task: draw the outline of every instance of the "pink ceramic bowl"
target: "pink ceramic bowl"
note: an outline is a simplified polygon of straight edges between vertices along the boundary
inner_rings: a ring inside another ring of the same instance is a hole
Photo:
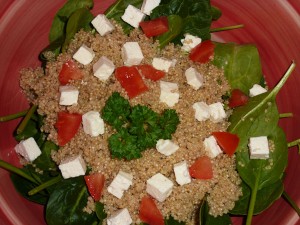
[[[256,43],[262,58],[263,71],[269,86],[273,87],[294,59],[298,66],[279,94],[277,102],[281,113],[292,112],[295,117],[280,120],[280,124],[286,132],[289,141],[300,138],[300,105],[298,101],[300,94],[300,10],[300,0],[229,0],[225,1],[217,0],[212,0],[213,4],[219,7],[223,12],[222,18],[213,25],[219,27],[237,24],[244,24],[245,28],[238,30],[218,33],[214,34],[214,40],[244,43]],[[54,14],[62,6],[65,1],[61,0],[52,1],[46,0],[0,0],[0,115],[10,114],[27,109],[28,105],[18,86],[19,70],[24,67],[34,67],[39,65],[38,54],[48,43],[48,34]],[[40,225],[45,224],[43,217],[43,208],[25,200],[15,191],[7,172],[0,168],[0,225]],[[280,199],[262,214],[254,218],[253,224],[260,225],[289,225],[300,224],[299,217],[285,201]],[[299,156],[295,147],[289,152],[289,164],[285,181],[285,188],[288,194],[300,205],[300,169]],[[0,158],[16,165],[20,165],[13,149],[16,143],[12,136],[13,131],[19,121],[0,123]],[[102,12],[113,1],[99,1],[95,0],[94,14]],[[241,224],[241,219],[233,218],[234,224]]]

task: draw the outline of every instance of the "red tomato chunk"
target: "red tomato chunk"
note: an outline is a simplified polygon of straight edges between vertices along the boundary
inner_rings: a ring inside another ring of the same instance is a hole
[[[133,98],[141,94],[146,91],[148,91],[148,87],[145,84],[143,80],[136,67],[137,66],[126,67],[128,66],[121,66],[123,67],[118,67],[115,72],[115,76],[118,81],[119,81],[121,85],[125,90],[126,91],[129,98]]]
[[[140,73],[146,78],[151,80],[156,81],[160,79],[165,76],[165,72],[160,70],[155,69],[152,65],[144,64],[145,65],[140,65],[136,66]]]
[[[81,124],[82,119],[82,115],[77,113],[59,112],[58,114],[58,118],[56,123],[55,126],[57,130],[58,136],[58,142],[59,146],[63,146],[66,144],[75,136],[79,129]]]
[[[89,192],[92,197],[94,200],[95,201],[99,201],[101,197],[103,188],[104,187],[105,179],[104,175],[101,173],[94,173],[96,174],[92,174],[84,176],[85,181]]]
[[[236,108],[234,107],[242,106],[247,104],[249,100],[249,97],[244,93],[240,90],[238,89],[233,89],[231,93],[231,97],[230,97],[228,106],[231,108]]]
[[[198,179],[209,179],[213,178],[213,172],[211,159],[207,156],[203,156],[201,157],[200,157],[193,163],[189,169],[189,174],[190,172],[191,177]]]
[[[215,44],[210,40],[205,40],[192,49],[189,56],[190,60],[195,61],[193,62],[205,63],[209,62],[214,53]]]
[[[163,217],[161,213],[157,207],[154,201],[151,197],[147,196],[146,196],[144,197],[143,197],[140,204],[139,213],[139,218],[144,222],[150,225],[164,225],[164,221]]]
[[[227,132],[212,132],[213,135],[222,149],[227,155],[232,156],[235,152],[238,146],[239,142],[239,137],[235,134],[234,134]]]
[[[147,37],[151,37],[160,35],[168,31],[169,29],[168,24],[168,20],[166,16],[164,16],[151,20],[147,21],[143,21],[139,24],[144,33]]]
[[[72,60],[68,60],[68,61],[64,63],[61,70],[59,74],[59,80],[62,85],[64,85],[68,84],[70,80],[77,80],[82,79],[84,74],[83,73],[80,68],[78,68],[77,64]]]

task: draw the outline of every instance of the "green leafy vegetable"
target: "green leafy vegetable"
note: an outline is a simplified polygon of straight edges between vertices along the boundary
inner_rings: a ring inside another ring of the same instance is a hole
[[[180,222],[176,220],[171,216],[169,217],[170,218],[164,219],[164,224],[167,225],[184,225],[185,223],[184,222]]]

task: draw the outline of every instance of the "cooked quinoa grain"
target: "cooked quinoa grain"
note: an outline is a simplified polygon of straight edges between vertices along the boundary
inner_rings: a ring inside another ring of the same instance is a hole
[[[175,184],[172,193],[163,203],[155,202],[165,218],[171,215],[178,220],[193,224],[198,205],[206,194],[211,214],[217,216],[226,213],[234,207],[234,203],[241,194],[240,180],[235,167],[235,158],[222,154],[212,160],[213,164],[213,178],[209,180],[202,180],[192,179],[191,183],[180,186],[176,183],[173,167],[174,164],[185,160],[189,166],[199,157],[207,154],[204,149],[203,140],[210,135],[212,131],[225,131],[228,126],[228,122],[214,123],[209,120],[202,122],[196,121],[192,105],[196,102],[203,101],[209,104],[222,101],[222,96],[229,88],[222,71],[210,64],[197,64],[189,60],[187,54],[183,52],[180,47],[170,44],[162,50],[158,49],[158,44],[147,38],[137,29],[128,36],[124,35],[121,28],[115,23],[116,28],[112,33],[102,37],[100,35],[82,31],[76,34],[67,51],[58,56],[56,61],[49,62],[46,67],[45,74],[42,68],[22,70],[20,84],[27,96],[29,101],[38,106],[38,113],[45,116],[45,123],[41,130],[49,134],[48,138],[57,144],[57,132],[54,126],[59,111],[77,112],[83,114],[92,110],[100,112],[109,96],[114,92],[119,92],[124,98],[128,99],[125,91],[113,75],[106,81],[101,81],[93,75],[93,65],[102,55],[112,60],[116,67],[124,65],[120,50],[125,42],[132,41],[138,42],[142,50],[144,57],[142,64],[150,64],[155,56],[177,61],[162,80],[177,83],[179,87],[180,98],[178,103],[173,107],[179,115],[180,123],[171,140],[179,146],[179,150],[170,156],[163,155],[155,149],[148,149],[142,153],[141,158],[128,161],[120,159],[113,159],[110,154],[107,140],[114,131],[109,125],[105,123],[105,133],[96,137],[88,136],[81,127],[72,140],[57,151],[52,151],[52,158],[58,164],[68,156],[81,154],[88,166],[92,168],[91,173],[102,172],[106,179],[102,197],[100,201],[105,204],[105,211],[110,215],[118,209],[126,207],[135,223],[139,223],[138,212],[140,199],[146,195],[146,181],[157,173],[161,173],[170,179]],[[71,81],[70,84],[78,88],[79,92],[78,104],[70,106],[59,106],[59,84],[58,76],[63,64],[70,59],[83,43],[94,50],[95,56],[93,62],[85,66],[77,63],[84,73],[82,80]],[[144,104],[159,113],[168,108],[166,104],[159,102],[160,90],[159,81],[143,80],[148,87],[148,91],[130,100],[131,105]],[[109,185],[120,170],[133,174],[133,183],[120,200],[106,190]],[[184,73],[191,66],[204,76],[204,84],[199,90],[195,90],[187,83]],[[90,198],[84,211],[89,212],[94,209],[94,201]]]

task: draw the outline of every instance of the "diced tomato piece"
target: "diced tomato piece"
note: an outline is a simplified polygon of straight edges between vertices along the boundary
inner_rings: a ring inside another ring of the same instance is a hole
[[[249,97],[243,92],[239,89],[233,89],[231,93],[231,96],[229,100],[229,104],[228,104],[230,108],[234,108],[240,106],[246,105],[248,103]]]
[[[160,35],[168,31],[169,29],[167,16],[163,16],[152,20],[147,21],[143,21],[139,24],[144,33],[147,37],[151,37]]]
[[[200,157],[193,163],[189,169],[189,174],[190,172],[191,177],[198,179],[209,179],[213,178],[213,172],[211,159],[207,156],[203,156],[201,157]]]
[[[56,123],[55,126],[57,128],[58,136],[58,143],[60,146],[64,146],[66,144],[75,136],[79,129],[81,124],[82,119],[82,115],[77,113],[70,113],[62,111],[58,113],[58,118]]]
[[[142,65],[140,65],[136,66],[140,72],[145,78],[150,79],[154,81],[156,81],[160,79],[165,76],[165,72],[160,70],[155,69],[152,65],[146,64]]]
[[[164,225],[164,219],[161,213],[157,207],[154,201],[151,197],[147,196],[143,197],[140,204],[139,213],[139,218],[144,222],[150,225]]]
[[[234,134],[227,132],[212,132],[212,134],[215,138],[216,139],[218,144],[227,155],[232,156],[235,152],[238,146],[239,142],[239,137],[235,134]]]
[[[118,67],[115,72],[115,76],[127,93],[129,97],[129,98],[133,98],[141,94],[146,91],[148,91],[148,87],[145,84],[143,80],[136,67],[134,66],[129,67],[125,66],[121,66],[123,67]]]
[[[193,62],[205,63],[209,62],[214,53],[215,44],[210,40],[205,40],[192,49],[189,56],[190,60],[195,61]]]
[[[99,201],[101,197],[103,188],[104,187],[105,179],[104,175],[101,173],[94,173],[96,174],[92,174],[84,176],[85,181],[89,192],[92,197],[95,201]]]
[[[84,74],[83,73],[82,71],[73,60],[68,60],[68,61],[64,63],[61,70],[59,74],[59,80],[62,85],[64,85],[68,84],[70,80],[77,80],[82,79]]]

